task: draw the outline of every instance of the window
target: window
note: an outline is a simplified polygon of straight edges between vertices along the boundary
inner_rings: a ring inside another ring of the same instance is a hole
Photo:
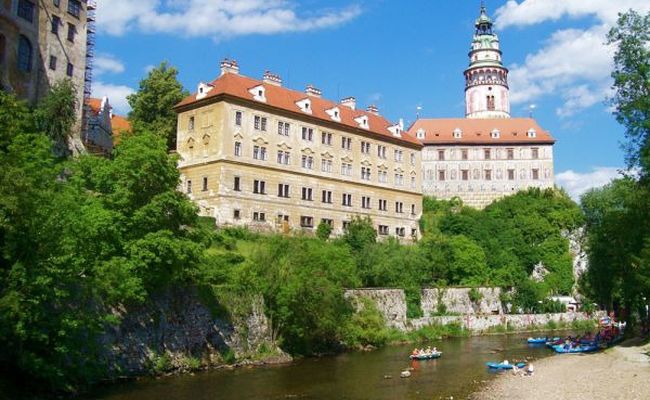
[[[301,164],[302,168],[309,169],[313,169],[313,156],[311,156],[303,155],[302,158]]]
[[[378,181],[381,183],[386,183],[387,181],[387,172],[385,171],[378,171]]]
[[[33,22],[34,18],[35,4],[28,0],[19,0],[18,2],[17,15],[22,18],[30,22]]]
[[[539,149],[537,148],[532,148],[531,151],[531,155],[532,159],[538,159],[539,157]]]
[[[341,145],[342,149],[347,150],[351,150],[351,147],[352,139],[347,137],[342,137]]]
[[[413,175],[411,178],[411,188],[416,188],[416,179]]]
[[[438,180],[441,181],[445,181],[446,175],[446,171],[444,170],[439,170],[438,173]]]
[[[464,160],[468,160],[468,150],[466,149],[462,149],[461,152],[461,159]]]
[[[486,160],[490,160],[491,158],[491,150],[489,149],[484,149],[484,159]]]
[[[341,165],[341,174],[347,176],[351,176],[352,174],[352,164],[343,162]]]
[[[280,224],[284,223],[284,222],[288,223],[290,219],[290,215],[278,214],[277,219],[277,223]]]
[[[538,180],[539,178],[539,170],[537,169],[532,169],[532,179],[534,180]]]
[[[395,185],[399,186],[403,186],[403,174],[397,173],[395,175]]]
[[[254,119],[254,129],[257,130],[265,132],[267,129],[267,117],[255,116]]]
[[[72,77],[74,72],[74,68],[73,64],[69,63],[67,65],[66,73],[68,77]]]
[[[395,202],[395,212],[400,214],[403,213],[403,203],[401,202]]]
[[[49,61],[49,68],[52,70],[56,70],[57,61],[57,57],[51,55]]]
[[[411,204],[411,215],[414,216],[416,215],[416,206],[415,204]]]
[[[241,217],[241,211],[239,209],[235,209],[234,211],[233,209],[233,217],[235,220],[239,220]]]
[[[191,194],[192,192],[192,182],[191,180],[187,180],[186,185],[186,190],[187,194]]]
[[[401,150],[394,150],[394,155],[395,161],[400,162],[402,161],[402,158],[403,154]]]
[[[484,171],[485,180],[489,181],[492,180],[492,170],[488,169]]]
[[[321,221],[321,223],[328,225],[331,227],[333,226],[334,221],[331,219],[322,218]]]
[[[309,201],[313,201],[313,189],[311,188],[303,187],[302,190],[302,200]]]
[[[378,203],[378,207],[380,211],[387,211],[387,200],[381,199],[380,199]]]
[[[321,164],[321,168],[322,172],[328,172],[328,173],[332,172],[332,164],[333,166],[332,160],[326,159],[322,159]]]
[[[352,206],[352,195],[350,194],[345,193],[343,194],[342,195],[342,205],[344,206],[348,206],[348,207]]]
[[[342,221],[342,227],[344,231],[347,231],[350,225],[350,221]]]
[[[235,142],[234,145],[234,155],[238,157],[240,157],[242,154],[242,143],[240,142]]]
[[[443,150],[438,150],[438,160],[442,161],[445,160],[445,151]]]
[[[463,169],[462,171],[461,169],[461,179],[464,181],[468,181],[469,179],[469,171],[467,169]]]
[[[313,128],[302,127],[302,139],[308,141],[313,141]]]
[[[253,158],[257,160],[267,160],[267,154],[266,147],[262,146],[258,146],[256,144],[253,148]]]
[[[362,208],[367,209],[371,209],[371,198],[366,196],[363,196],[362,199]]]
[[[76,26],[72,24],[68,24],[68,29],[67,40],[71,42],[74,42],[75,37],[76,33]]]
[[[361,170],[361,178],[364,180],[371,180],[371,169],[368,167],[362,167]]]
[[[321,133],[322,144],[329,146],[333,145],[332,144],[332,133],[324,132]]]
[[[417,230],[416,228],[412,228],[411,231],[411,235],[413,238],[417,238]]]
[[[378,227],[378,231],[379,235],[380,235],[384,236],[389,234],[389,227],[385,225],[379,225]]]
[[[487,95],[487,110],[491,111],[495,110],[495,98],[493,95],[489,95],[488,97]]]
[[[19,39],[18,50],[18,69],[23,72],[30,72],[32,68],[32,45],[30,41],[26,37],[21,35]]]
[[[380,145],[378,145],[377,148],[377,153],[379,158],[386,159],[386,146]]]
[[[254,212],[253,215],[253,220],[257,222],[265,222],[265,213],[263,212]]]
[[[195,118],[194,116],[190,116],[188,122],[188,129],[189,131],[193,131],[195,127]]]
[[[278,184],[278,197],[289,198],[290,196],[290,188],[288,184]]]
[[[68,13],[78,18],[80,17],[81,9],[82,9],[81,2],[78,0],[68,0]]]
[[[53,17],[52,15],[51,26],[51,32],[54,34],[58,35],[59,27],[61,24],[61,18],[55,15]]]
[[[403,237],[405,236],[405,228],[403,227],[397,227],[396,226],[395,231],[396,236]]]
[[[242,124],[242,117],[243,115],[241,111],[236,111],[235,114],[235,125],[237,126],[241,126]]]
[[[301,227],[312,228],[313,228],[313,217],[307,216],[301,216],[300,219],[300,223]]]
[[[235,178],[234,176],[233,189],[235,191],[241,191],[241,187],[240,184],[241,180],[240,177],[236,176]]]
[[[368,142],[361,141],[361,152],[364,154],[369,154],[371,149],[371,144]]]
[[[509,169],[507,170],[508,180],[515,180],[515,170],[513,169]]]
[[[507,159],[509,160],[513,160],[514,158],[514,149],[510,148],[508,148],[507,151]]]
[[[322,203],[332,204],[332,191],[324,190],[322,192]]]
[[[290,153],[287,151],[278,150],[277,157],[277,163],[287,165],[291,164],[290,163]]]
[[[202,191],[208,191],[208,177],[203,177],[202,182]]]
[[[416,163],[416,157],[415,153],[410,153],[410,163],[413,167]]]
[[[278,134],[284,136],[289,136],[290,128],[290,124],[286,122],[280,121],[278,123]]]
[[[266,194],[265,187],[265,181],[258,180],[254,180],[253,191],[253,193],[258,194]]]

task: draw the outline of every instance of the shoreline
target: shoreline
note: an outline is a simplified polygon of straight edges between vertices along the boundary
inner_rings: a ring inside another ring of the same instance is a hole
[[[637,339],[631,339],[617,346],[598,353],[573,355],[555,355],[534,362],[535,374],[531,377],[517,375],[507,372],[493,380],[469,398],[473,400],[501,400],[505,398],[513,398],[535,400],[570,400],[578,399],[601,400],[624,399],[628,400],[639,399],[646,399],[650,390],[650,343],[643,344]]]

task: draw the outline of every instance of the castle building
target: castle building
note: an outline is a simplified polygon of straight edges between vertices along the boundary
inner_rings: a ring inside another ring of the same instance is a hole
[[[422,151],[422,188],[424,195],[433,196],[440,199],[460,198],[467,205],[481,208],[502,197],[530,187],[547,188],[554,186],[553,155],[554,138],[532,118],[511,118],[509,100],[508,69],[503,66],[499,40],[493,29],[493,23],[482,4],[480,14],[475,24],[475,32],[469,54],[469,67],[464,71],[465,81],[465,118],[441,119],[418,119],[409,129],[409,133],[425,145]]]
[[[105,96],[102,98],[90,98],[86,100],[87,126],[82,138],[87,151],[92,154],[104,156],[109,156],[113,149],[114,145],[118,144],[121,136],[131,130],[131,125],[127,119],[114,113],[108,98]]]
[[[92,58],[94,13],[95,6],[93,1],[83,0],[0,0],[0,89],[11,92],[33,105],[46,95],[53,84],[61,79],[70,79],[77,89],[77,123],[75,127],[75,137],[80,138],[79,133],[83,127],[82,120],[85,101],[90,94],[90,70]]]
[[[332,225],[334,235],[341,234],[353,216],[369,216],[381,237],[394,236],[408,240],[419,237],[418,222],[421,215],[421,143],[403,131],[403,124],[390,122],[380,115],[377,107],[371,106],[364,110],[357,109],[355,98],[348,98],[335,102],[324,99],[319,88],[309,85],[304,92],[283,88],[281,77],[268,72],[259,80],[240,75],[237,63],[231,59],[221,63],[221,76],[209,83],[200,83],[196,92],[174,107],[178,113],[177,146],[183,191],[198,204],[203,215],[214,217],[218,225],[243,225],[270,231],[314,231],[320,222]]]

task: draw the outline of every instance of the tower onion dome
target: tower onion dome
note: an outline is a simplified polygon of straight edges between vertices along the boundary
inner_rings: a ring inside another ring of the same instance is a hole
[[[492,35],[493,33],[492,31],[493,23],[491,19],[487,14],[487,10],[483,2],[481,5],[480,15],[475,23],[476,31],[476,35]]]

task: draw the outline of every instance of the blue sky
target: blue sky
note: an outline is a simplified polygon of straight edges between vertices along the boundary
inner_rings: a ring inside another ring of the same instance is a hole
[[[237,58],[243,75],[260,77],[266,69],[279,74],[287,87],[302,90],[308,84],[314,84],[330,100],[354,95],[362,107],[373,103],[391,120],[414,121],[418,105],[423,117],[463,117],[463,70],[468,64],[467,55],[480,0],[182,0],[99,0],[94,96],[108,95],[117,112],[128,113],[125,96],[137,88],[148,68],[166,60],[179,69],[179,80],[192,92],[200,81],[209,81],[218,76],[220,62],[224,57]],[[486,0],[488,11],[496,20],[506,66],[511,69],[510,80],[513,116],[527,116],[534,104],[534,118],[558,140],[555,146],[556,181],[576,197],[586,189],[606,183],[626,164],[619,145],[624,131],[615,121],[605,100],[610,93],[611,50],[604,45],[605,32],[615,22],[618,11],[630,8],[648,12],[650,5],[644,0]]]

